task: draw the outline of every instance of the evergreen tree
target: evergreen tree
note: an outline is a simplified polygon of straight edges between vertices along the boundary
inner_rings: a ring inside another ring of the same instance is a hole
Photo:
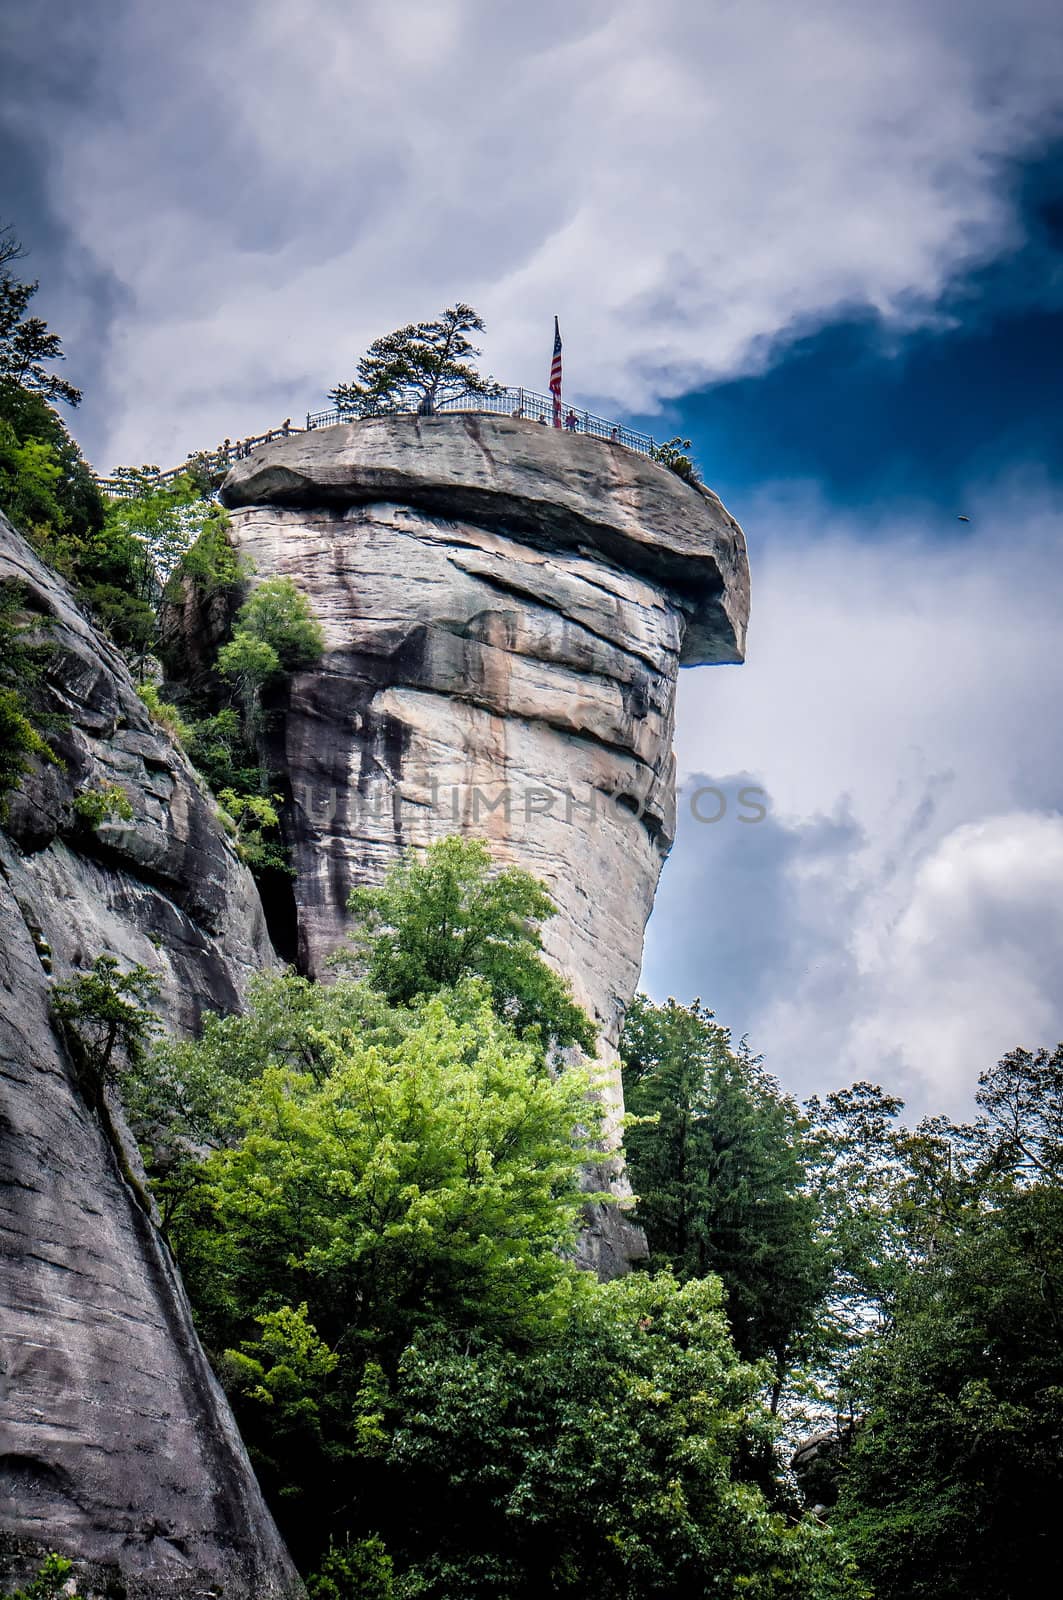
[[[816,1206],[808,1190],[802,1141],[803,1123],[796,1107],[747,1050],[732,1050],[728,1033],[698,1001],[688,1009],[671,1000],[659,1008],[639,995],[630,1008],[621,1044],[626,1106],[636,1120],[626,1139],[631,1176],[638,1198],[638,1218],[646,1228],[654,1258],[667,1263],[683,1279],[717,1273],[723,1279],[736,1347],[745,1358],[771,1357],[775,1372],[774,1403],[778,1403],[785,1374],[809,1336],[827,1288],[827,1260],[818,1235]]]
[[[359,362],[357,382],[338,384],[329,394],[339,411],[360,416],[373,416],[405,410],[433,411],[442,403],[472,396],[498,394],[502,389],[494,380],[482,378],[470,361],[481,353],[468,336],[484,329],[483,320],[473,308],[461,303],[446,309],[436,320],[407,325],[374,341]]]

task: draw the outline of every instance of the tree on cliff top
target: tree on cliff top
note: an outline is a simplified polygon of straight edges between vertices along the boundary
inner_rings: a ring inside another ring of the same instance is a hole
[[[358,364],[356,383],[339,383],[329,394],[340,413],[361,416],[373,416],[415,409],[427,414],[442,404],[471,396],[499,394],[502,387],[492,379],[482,377],[468,359],[481,355],[467,335],[484,330],[484,321],[472,307],[462,303],[444,310],[436,320],[407,325],[374,341]]]

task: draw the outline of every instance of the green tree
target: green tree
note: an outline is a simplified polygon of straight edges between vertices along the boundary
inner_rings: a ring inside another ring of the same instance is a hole
[[[53,563],[68,547],[103,527],[104,504],[93,474],[58,414],[40,394],[27,390],[9,378],[0,380],[0,421],[6,444],[2,453],[5,465],[0,483],[0,507]],[[26,486],[19,484],[18,464],[11,461],[12,449],[32,445],[45,447],[50,505],[20,506],[16,495],[26,493]]]
[[[597,1123],[584,1073],[544,1074],[537,1055],[492,1014],[484,987],[474,982],[397,1012],[358,985],[311,986],[289,978],[260,984],[253,1005],[268,1015],[214,1027],[201,1045],[170,1046],[164,1072],[140,1074],[183,1099],[183,1148],[148,1147],[148,1162],[205,1337],[215,1353],[264,1484],[301,1556],[316,1557],[328,1536],[350,1527],[351,1505],[363,1506],[374,1472],[375,1390],[418,1328],[444,1327],[520,1341],[536,1336],[562,1316],[580,1277],[570,1259],[584,1199],[579,1179]],[[137,1131],[162,1123],[155,1088],[132,1100]],[[205,1162],[189,1153],[196,1139],[218,1143]]]
[[[28,391],[39,393],[49,400],[61,400],[73,406],[80,402],[81,394],[75,387],[46,369],[63,358],[61,342],[42,319],[27,315],[29,304],[39,287],[38,282],[22,283],[9,271],[10,263],[23,257],[25,253],[9,225],[0,228],[0,380],[8,380]]]
[[[420,1337],[402,1358],[395,1396],[392,1441],[381,1465],[381,1488],[404,1507],[399,1593],[443,1600],[538,1600],[538,1596],[595,1594],[606,1600],[670,1600],[698,1596],[819,1599],[858,1595],[848,1563],[828,1531],[808,1521],[789,1522],[773,1514],[758,1491],[742,1480],[742,1455],[768,1424],[756,1397],[762,1374],[735,1359],[716,1279],[678,1284],[666,1273],[586,1286],[555,1340],[527,1352],[479,1341],[471,1350],[448,1337]]]
[[[312,665],[320,659],[324,648],[324,633],[312,610],[308,597],[288,578],[266,579],[255,586],[235,617],[234,631],[236,636],[246,635],[269,646],[276,654],[279,670],[290,673]]]
[[[912,1269],[896,1296],[892,1323],[862,1356],[856,1375],[864,1418],[843,1474],[836,1522],[881,1600],[1007,1600],[1044,1591],[1045,1575],[1057,1567],[1055,1521],[1063,1479],[1063,1188],[1045,1181],[1008,1194],[987,1213],[967,1218],[957,1235]]]
[[[60,528],[66,519],[57,493],[62,474],[62,469],[51,446],[43,440],[31,438],[22,443],[10,422],[0,416],[0,507],[15,526],[31,537]]]
[[[292,870],[280,833],[279,807],[283,797],[279,795],[272,796],[240,794],[232,789],[223,789],[218,796],[223,823],[231,827],[238,854],[245,864],[260,871],[270,869],[291,875]]]
[[[263,727],[262,695],[265,689],[290,673],[315,663],[324,651],[324,634],[311,609],[309,600],[289,578],[276,578],[260,582],[236,614],[233,637],[218,653],[218,668],[222,676],[235,683],[241,701],[248,743],[252,743]]]
[[[158,1019],[148,1003],[158,994],[158,978],[140,963],[124,972],[117,958],[109,954],[97,955],[90,970],[52,987],[52,1007],[92,1101],[98,1101],[106,1084],[117,1076],[123,1066],[127,1069],[142,1060],[145,1045],[157,1029]]]
[[[421,859],[408,854],[390,867],[381,887],[354,889],[348,903],[358,923],[352,935],[355,961],[368,983],[396,1004],[406,1004],[475,975],[486,983],[497,1013],[524,1036],[534,1030],[544,1049],[577,1046],[592,1055],[597,1045],[593,1025],[572,999],[569,987],[542,959],[540,925],[557,911],[544,885],[530,874],[512,866],[495,871],[485,842],[452,835],[429,846]]]
[[[359,362],[357,382],[338,384],[329,394],[339,412],[369,417],[404,410],[432,411],[445,401],[502,392],[495,380],[483,378],[469,360],[481,355],[468,336],[485,330],[482,318],[468,305],[460,303],[443,311],[436,320],[407,325],[374,341]]]
[[[828,1287],[828,1263],[819,1238],[816,1204],[808,1190],[801,1117],[794,1103],[746,1050],[732,1051],[729,1035],[698,1002],[688,1009],[671,1000],[659,1008],[640,995],[630,1009],[621,1044],[627,1110],[636,1119],[625,1140],[640,1219],[646,1228],[654,1258],[668,1263],[683,1279],[717,1272],[724,1282],[736,1348],[747,1359],[769,1356],[774,1366],[773,1408],[778,1405],[786,1375],[796,1360],[807,1358],[809,1337]]]

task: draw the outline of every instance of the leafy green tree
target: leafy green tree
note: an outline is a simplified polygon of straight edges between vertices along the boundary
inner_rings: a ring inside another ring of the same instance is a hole
[[[1057,1567],[1055,1519],[1063,1482],[1063,1190],[1055,1182],[1014,1189],[987,1213],[967,1218],[957,1234],[911,1271],[896,1296],[892,1325],[862,1356],[856,1376],[865,1416],[843,1474],[836,1522],[881,1600],[1003,1600],[1044,1591],[1045,1575]]]
[[[275,652],[280,670],[289,673],[312,665],[320,659],[324,648],[324,632],[313,614],[309,599],[290,578],[274,578],[258,583],[237,614],[233,628],[236,635],[246,635],[268,645]]]
[[[218,671],[236,684],[244,710],[247,731],[253,735],[262,728],[262,696],[264,689],[286,674],[311,665],[322,656],[325,636],[311,609],[309,600],[289,578],[276,578],[259,583],[237,613],[232,640],[218,652]]]
[[[481,355],[468,336],[484,330],[483,320],[470,306],[460,303],[443,311],[436,320],[407,325],[374,341],[359,362],[357,382],[338,384],[329,394],[339,411],[353,415],[372,416],[413,409],[432,411],[445,401],[501,393],[501,387],[493,380],[483,378],[469,360]]]
[[[567,1275],[556,1250],[571,1245],[581,1202],[577,1176],[587,1152],[575,1129],[594,1120],[585,1102],[588,1078],[573,1069],[553,1079],[542,1073],[533,1054],[493,1016],[483,990],[474,984],[423,1003],[407,1028],[388,1040],[345,1031],[317,1045],[328,1061],[327,1075],[268,1065],[241,1106],[242,1141],[209,1159],[211,1207],[220,1229],[198,1241],[216,1284],[228,1283],[237,1303],[259,1309],[262,1293],[293,1306],[306,1299],[322,1336],[356,1332],[392,1342],[425,1321],[465,1318],[473,1306],[481,1323],[520,1327],[534,1302]]]
[[[249,561],[238,552],[229,537],[230,519],[222,508],[213,505],[206,511],[197,536],[181,554],[167,582],[166,598],[177,600],[182,581],[187,580],[205,597],[222,591],[237,591],[246,583],[251,571]]]
[[[155,1096],[180,1092],[185,1130],[178,1149],[164,1132],[147,1160],[207,1342],[216,1353],[258,1470],[301,1554],[315,1556],[330,1533],[342,1532],[377,1468],[364,1452],[375,1434],[373,1393],[418,1328],[444,1327],[525,1341],[557,1322],[580,1279],[570,1259],[584,1199],[579,1179],[597,1123],[585,1074],[572,1070],[550,1077],[534,1052],[493,1016],[484,987],[471,980],[454,990],[398,1012],[358,985],[312,986],[288,977],[258,986],[250,1020],[215,1024],[201,1045],[169,1046],[162,1073],[142,1073],[132,1112],[137,1130],[166,1124]],[[191,1153],[196,1139],[218,1145],[204,1162]]]
[[[232,790],[241,795],[262,793],[264,774],[258,764],[257,752],[250,743],[238,710],[227,706],[212,716],[189,721],[186,745],[190,758],[217,796],[224,790]]]
[[[9,270],[10,263],[26,254],[9,225],[0,228],[0,380],[11,381],[23,389],[41,394],[48,400],[61,400],[73,406],[80,402],[81,394],[75,387],[46,369],[63,358],[61,342],[42,319],[27,315],[29,304],[39,287],[38,282],[20,283]]]
[[[260,870],[271,869],[291,875],[292,869],[279,831],[280,823],[279,807],[284,797],[241,794],[232,789],[223,789],[218,797],[222,809],[222,821],[231,826],[238,853],[247,866]]]
[[[65,518],[57,493],[62,474],[62,469],[51,446],[43,440],[32,438],[22,442],[9,422],[0,416],[0,507],[12,524],[32,538],[43,530],[46,538],[50,531],[61,527]]]
[[[149,1003],[158,993],[158,978],[140,963],[124,972],[117,958],[109,954],[97,955],[90,970],[52,987],[52,1009],[62,1028],[82,1078],[94,1101],[102,1095],[104,1086],[118,1075],[119,1071],[141,1061],[146,1043],[158,1028],[158,1020]]]
[[[594,1594],[608,1600],[750,1595],[807,1600],[859,1595],[849,1564],[825,1528],[775,1516],[757,1490],[741,1480],[742,1453],[768,1423],[756,1398],[762,1374],[734,1357],[717,1279],[678,1284],[667,1273],[586,1285],[556,1339],[528,1352],[479,1341],[471,1350],[449,1337],[419,1337],[401,1360],[393,1407],[392,1441],[381,1464],[381,1487],[404,1507],[399,1593],[462,1600]]]
[[[245,736],[250,745],[263,726],[262,694],[265,688],[282,677],[283,671],[279,655],[273,645],[249,632],[237,630],[233,638],[218,652],[218,671],[234,684],[241,704]]]
[[[92,471],[57,413],[40,394],[24,389],[10,378],[0,380],[0,432],[7,442],[0,454],[5,462],[0,481],[0,507],[53,564],[61,565],[68,547],[103,527],[104,505]],[[30,445],[44,447],[46,455],[36,454],[36,461],[46,461],[50,504],[20,505],[17,496],[27,494],[27,485],[19,482],[19,461],[12,462],[12,450]]]
[[[732,1051],[729,1035],[698,1002],[688,1009],[671,1000],[659,1008],[640,995],[630,1009],[621,1044],[626,1106],[635,1120],[626,1140],[630,1171],[639,1201],[637,1215],[647,1230],[654,1258],[668,1263],[683,1279],[718,1273],[724,1282],[736,1348],[747,1359],[769,1356],[774,1365],[773,1407],[778,1405],[784,1380],[794,1362],[807,1356],[808,1337],[828,1287],[828,1263],[819,1238],[816,1204],[808,1191],[801,1118],[795,1105],[747,1051]]]
[[[421,859],[409,854],[391,866],[381,887],[354,889],[348,903],[358,923],[352,935],[354,958],[369,985],[397,1004],[406,1004],[473,976],[485,981],[497,1013],[524,1036],[534,1030],[544,1049],[576,1046],[593,1055],[597,1042],[592,1023],[574,1002],[569,987],[542,959],[539,926],[557,911],[544,885],[530,874],[512,866],[494,872],[489,851],[484,841],[451,836],[428,846]]]

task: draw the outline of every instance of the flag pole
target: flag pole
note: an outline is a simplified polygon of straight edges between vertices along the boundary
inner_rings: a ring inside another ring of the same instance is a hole
[[[553,398],[553,425],[555,429],[562,429],[562,345],[558,318],[555,314],[555,328],[549,388]]]

